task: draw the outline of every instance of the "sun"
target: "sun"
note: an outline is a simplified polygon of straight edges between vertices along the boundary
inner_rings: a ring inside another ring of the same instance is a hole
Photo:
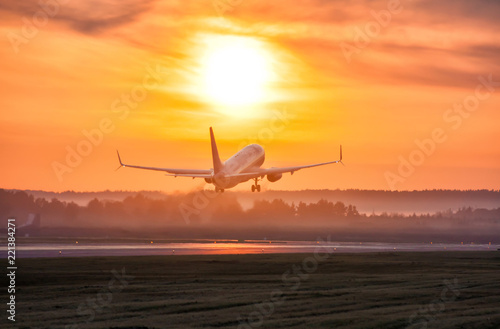
[[[272,78],[271,57],[270,53],[266,50],[263,43],[256,39],[248,37],[227,36],[211,37],[207,42],[207,48],[202,61],[204,91],[207,97],[213,102],[219,105],[238,107],[251,105],[265,101],[266,91]],[[233,111],[238,111],[234,107]]]

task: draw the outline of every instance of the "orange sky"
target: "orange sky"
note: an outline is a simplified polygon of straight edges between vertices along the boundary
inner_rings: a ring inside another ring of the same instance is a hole
[[[202,180],[165,177],[161,173],[127,169],[114,171],[118,165],[115,150],[119,149],[125,162],[161,167],[210,169],[211,165],[208,127],[213,125],[222,158],[228,158],[245,142],[257,142],[266,148],[266,167],[299,165],[338,159],[338,144],[343,144],[345,167],[335,165],[300,171],[273,184],[264,181],[264,189],[435,189],[500,189],[499,107],[500,103],[500,36],[498,32],[499,3],[491,1],[331,1],[309,0],[297,2],[249,0],[166,1],[112,0],[86,1],[48,0],[44,10],[35,0],[23,1],[6,0],[0,6],[0,82],[0,188],[89,191],[105,189],[187,191],[206,186]],[[215,67],[207,67],[213,54],[219,55],[225,46],[234,50]],[[266,69],[260,72],[247,54],[254,52]],[[221,83],[219,73],[235,75],[237,82]],[[434,135],[435,141],[420,150],[414,140],[427,140]],[[68,153],[79,151],[82,159],[68,159]],[[250,190],[250,181],[236,188]],[[401,162],[409,162],[414,169],[405,167]],[[253,90],[252,80],[257,80],[257,89]]]

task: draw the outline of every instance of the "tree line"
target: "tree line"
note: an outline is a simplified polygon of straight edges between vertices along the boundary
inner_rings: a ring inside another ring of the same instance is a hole
[[[287,203],[281,199],[265,200],[255,200],[251,207],[244,209],[235,195],[227,194],[222,194],[210,199],[207,203],[200,206],[193,207],[193,201],[196,197],[196,193],[172,195],[156,198],[146,196],[140,193],[126,197],[121,201],[93,199],[83,206],[72,202],[59,201],[56,197],[49,200],[42,198],[36,198],[32,195],[23,191],[13,191],[0,189],[0,215],[3,219],[10,217],[18,217],[20,222],[31,213],[39,213],[42,217],[42,226],[110,226],[108,227],[145,225],[154,226],[202,222],[221,223],[264,223],[271,220],[274,224],[296,222],[307,224],[315,222],[336,221],[375,220],[389,219],[400,220],[434,220],[451,219],[459,221],[481,220],[489,220],[497,223],[500,218],[500,208],[490,210],[484,209],[462,208],[455,211],[449,210],[432,214],[401,214],[393,213],[371,214],[360,214],[355,205],[329,201],[322,199],[316,202],[308,203],[303,202],[293,203]],[[183,211],[183,207],[190,207],[195,210],[187,215]]]

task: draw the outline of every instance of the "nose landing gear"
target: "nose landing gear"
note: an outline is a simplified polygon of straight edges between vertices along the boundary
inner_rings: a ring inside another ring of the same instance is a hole
[[[261,191],[261,187],[258,183],[258,179],[260,178],[254,178],[255,182],[255,183],[256,184],[252,185],[251,189],[252,187],[252,192],[256,192],[255,191],[259,192]]]

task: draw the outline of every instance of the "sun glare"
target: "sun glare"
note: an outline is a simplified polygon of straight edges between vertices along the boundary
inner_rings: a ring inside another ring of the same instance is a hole
[[[265,49],[263,44],[258,40],[247,37],[225,36],[211,37],[207,42],[207,47],[205,55],[202,62],[203,70],[204,87],[206,95],[210,100],[218,105],[229,106],[234,106],[230,114],[235,115],[239,115],[240,111],[237,107],[247,106],[261,102],[265,100],[266,88],[272,77],[272,71],[270,63],[271,57],[269,53]]]

